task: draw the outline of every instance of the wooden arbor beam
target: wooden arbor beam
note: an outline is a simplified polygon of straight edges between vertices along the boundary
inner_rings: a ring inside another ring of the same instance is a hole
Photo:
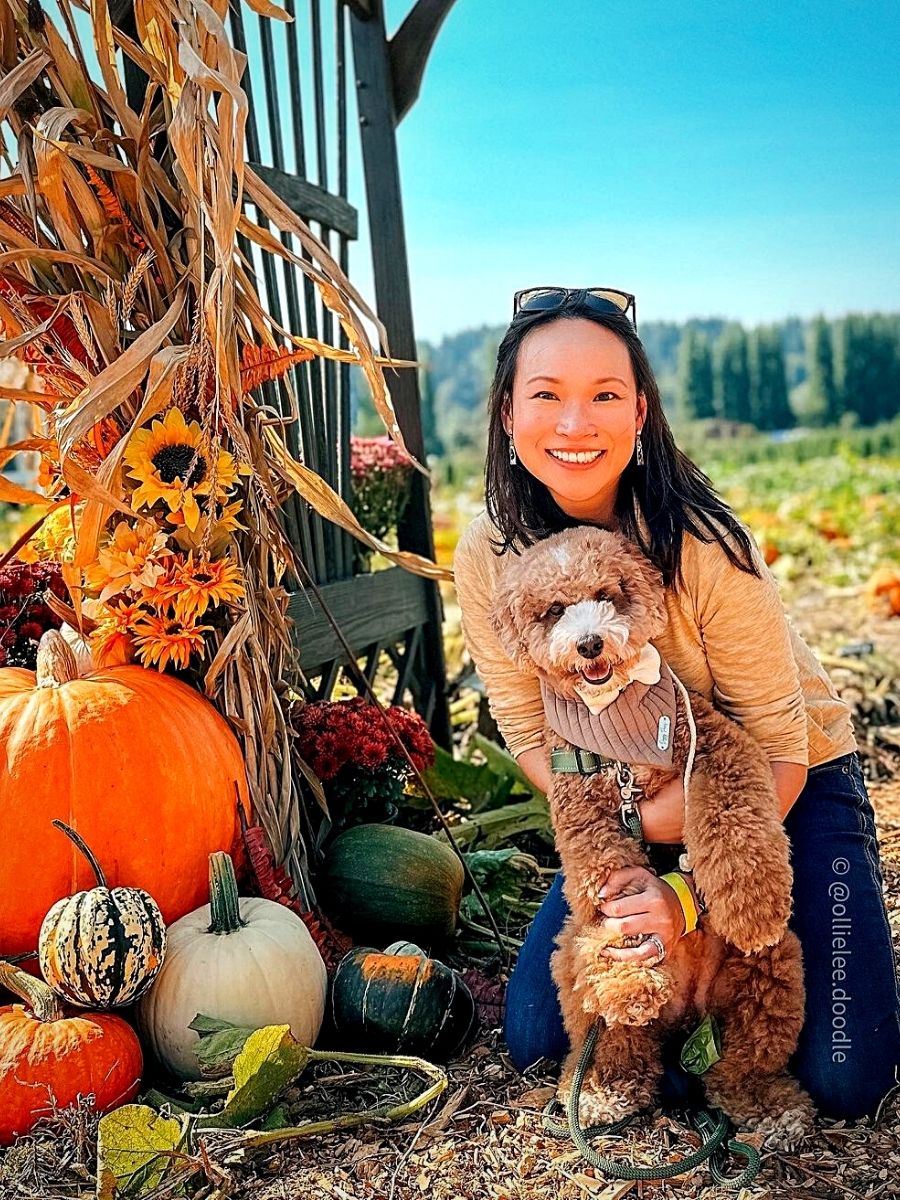
[[[393,356],[413,360],[417,358],[396,140],[396,115],[389,43],[385,36],[382,0],[369,0],[370,17],[361,20],[355,6],[352,10],[351,25],[377,311],[388,332]],[[431,730],[436,741],[448,749],[452,743],[445,689],[445,669],[442,641],[442,605],[437,583],[428,580],[426,594],[428,619],[422,643],[426,676],[435,692]],[[427,479],[418,471],[412,472],[411,496],[398,528],[399,547],[434,559],[434,544]],[[425,457],[417,370],[400,369],[389,384],[397,419],[410,452],[422,463]],[[448,1],[418,0],[432,11],[430,23],[420,16],[424,55],[414,52],[411,32],[406,35],[404,58],[414,75],[416,93],[427,54],[445,12],[436,20],[438,8],[449,9]]]
[[[395,125],[399,123],[418,98],[427,61],[438,32],[455,0],[417,0],[399,28],[389,42],[388,47],[395,115]]]

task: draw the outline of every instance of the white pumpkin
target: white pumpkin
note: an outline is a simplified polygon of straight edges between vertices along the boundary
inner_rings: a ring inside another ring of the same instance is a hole
[[[166,958],[161,971],[137,1008],[138,1024],[146,1044],[169,1071],[181,1080],[200,1079],[201,1073],[195,1050],[199,1035],[188,1026],[199,1014],[254,1028],[272,1024],[289,1024],[294,1037],[307,1047],[315,1044],[324,1016],[327,980],[324,962],[304,922],[287,907],[262,898],[239,898],[233,865],[228,854],[220,852],[210,856],[210,903],[177,920],[168,929]]]

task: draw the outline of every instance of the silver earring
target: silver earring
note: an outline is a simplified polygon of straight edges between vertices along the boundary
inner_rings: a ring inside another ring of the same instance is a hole
[[[510,465],[515,465],[518,461],[517,456],[512,437],[511,435],[509,438],[509,459]]]
[[[643,466],[645,462],[640,430],[638,431],[636,441],[636,464],[639,466]]]

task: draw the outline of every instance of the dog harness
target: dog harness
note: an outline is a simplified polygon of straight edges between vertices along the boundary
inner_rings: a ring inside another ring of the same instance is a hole
[[[546,719],[551,728],[572,745],[604,760],[592,766],[595,771],[612,761],[632,766],[671,768],[673,760],[673,738],[676,710],[676,693],[673,675],[667,664],[661,661],[659,681],[651,685],[635,679],[629,683],[607,707],[593,713],[582,701],[565,698],[554,691],[542,678],[540,682]],[[581,764],[562,759],[552,765],[555,770],[582,770]]]

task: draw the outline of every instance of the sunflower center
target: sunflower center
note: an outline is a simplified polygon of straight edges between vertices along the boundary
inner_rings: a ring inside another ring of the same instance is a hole
[[[202,572],[197,572],[194,577],[196,583],[203,585],[209,584],[213,582],[213,576],[210,574]]]
[[[177,478],[184,481],[196,451],[195,446],[180,444],[171,444],[161,448],[153,455],[151,460],[161,480],[169,485]],[[206,474],[206,458],[198,452],[190,477],[186,482],[186,487],[193,487],[202,482]]]

